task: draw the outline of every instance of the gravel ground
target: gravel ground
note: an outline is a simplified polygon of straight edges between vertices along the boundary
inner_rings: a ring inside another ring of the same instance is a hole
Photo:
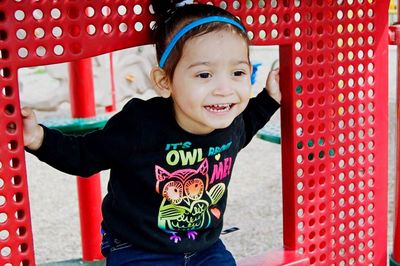
[[[272,248],[280,248],[282,244],[281,159],[281,150],[279,145],[254,138],[252,142],[240,153],[234,168],[233,176],[230,188],[229,202],[225,218],[225,228],[236,226],[241,230],[222,236],[227,246],[233,253],[235,257],[239,259],[245,256],[255,255]],[[27,153],[27,167],[30,192],[31,209],[36,261],[38,264],[57,261],[62,261],[81,258],[79,227],[79,219],[75,177],[64,174],[42,163]],[[391,144],[389,153],[390,157],[389,182],[390,191],[389,196],[389,231],[388,250],[391,250],[392,235],[393,199],[394,177],[393,171],[394,165],[394,155],[393,144]],[[395,112],[394,104],[391,104],[390,142],[393,143],[395,122],[392,116]],[[103,192],[107,181],[108,171],[101,173]]]

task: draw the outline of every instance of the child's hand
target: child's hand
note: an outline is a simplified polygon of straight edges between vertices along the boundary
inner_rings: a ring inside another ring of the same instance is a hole
[[[38,125],[35,113],[29,108],[22,108],[21,111],[23,122],[23,133],[24,145],[28,148],[32,150],[36,150],[39,149],[42,144],[44,136],[44,132],[42,126]]]
[[[279,103],[281,103],[281,92],[279,86],[279,68],[273,70],[272,69],[268,75],[268,77],[266,83],[266,89],[268,93],[273,99]]]

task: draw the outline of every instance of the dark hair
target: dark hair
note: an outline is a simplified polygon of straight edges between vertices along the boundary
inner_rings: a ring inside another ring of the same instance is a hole
[[[165,0],[153,0],[151,1],[156,17],[156,22],[153,28],[153,41],[155,44],[158,63],[165,49],[172,38],[180,29],[189,23],[197,19],[210,16],[223,16],[234,20],[243,25],[236,17],[227,11],[216,6],[201,4],[190,4],[179,7],[176,7],[176,4],[183,1]],[[184,44],[190,39],[213,31],[227,29],[235,31],[249,43],[249,40],[247,34],[235,26],[226,23],[214,22],[199,26],[193,29],[179,40],[172,50],[163,68],[169,78],[172,80],[173,74],[177,64],[181,57]]]

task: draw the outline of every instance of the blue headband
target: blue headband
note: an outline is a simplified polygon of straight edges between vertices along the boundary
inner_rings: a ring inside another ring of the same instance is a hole
[[[239,23],[236,21],[232,19],[226,17],[220,16],[209,16],[211,17],[207,17],[196,20],[192,22],[185,26],[175,34],[171,41],[167,46],[161,57],[159,64],[159,65],[162,69],[172,50],[178,41],[187,33],[192,29],[201,25],[210,23],[214,22],[218,22],[227,23],[235,26],[244,32],[246,32],[245,28]]]

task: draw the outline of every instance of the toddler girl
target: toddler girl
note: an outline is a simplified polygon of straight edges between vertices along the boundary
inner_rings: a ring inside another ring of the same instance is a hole
[[[249,60],[249,42],[245,28],[236,17],[220,8],[209,5],[191,4],[173,1],[159,0],[152,3],[157,18],[154,34],[154,39],[159,65],[152,70],[151,76],[162,97],[156,97],[146,101],[138,99],[131,99],[121,111],[112,117],[103,129],[81,136],[69,136],[37,124],[34,113],[26,108],[22,109],[26,150],[48,164],[71,175],[88,176],[105,169],[111,169],[107,193],[102,203],[103,221],[103,235],[102,252],[110,265],[235,265],[235,260],[219,238],[222,227],[232,169],[238,152],[245,147],[279,107],[280,93],[277,83],[278,71],[271,71],[265,89],[255,98],[250,99],[252,65]]]

